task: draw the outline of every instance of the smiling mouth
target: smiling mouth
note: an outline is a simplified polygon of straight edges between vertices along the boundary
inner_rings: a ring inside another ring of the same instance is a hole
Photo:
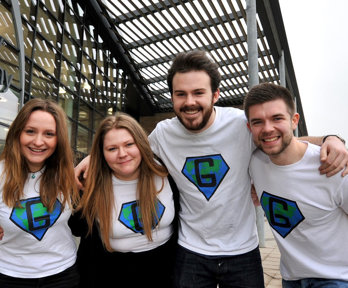
[[[199,107],[194,107],[196,108],[190,107],[192,108],[182,108],[181,111],[182,112],[189,115],[193,115],[200,112],[202,109]]]
[[[30,149],[32,152],[41,153],[39,152],[43,152],[47,149],[37,149],[29,147],[29,151]]]
[[[264,142],[273,142],[279,139],[279,136],[275,136],[275,137],[264,139],[261,140]]]

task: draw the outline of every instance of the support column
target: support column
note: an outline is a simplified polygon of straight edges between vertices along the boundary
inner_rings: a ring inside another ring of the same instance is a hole
[[[246,0],[247,26],[247,33],[248,55],[248,63],[249,85],[249,89],[255,85],[259,84],[258,67],[258,60],[257,37],[257,33],[256,10],[256,0]],[[256,217],[256,222],[259,240],[259,247],[265,247],[264,224],[264,215],[262,207],[258,206],[259,207],[255,207]]]
[[[16,38],[17,43],[19,50],[19,75],[20,89],[19,109],[21,109],[24,104],[25,79],[25,58],[24,43],[22,26],[21,15],[19,5],[19,1],[17,0],[11,0],[11,8],[14,21],[14,27]]]

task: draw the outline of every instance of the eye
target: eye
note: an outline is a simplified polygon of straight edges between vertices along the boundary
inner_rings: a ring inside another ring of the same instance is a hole
[[[32,129],[26,129],[23,131],[27,134],[34,134],[34,130]]]
[[[46,132],[46,135],[49,137],[55,137],[56,136],[55,132]]]
[[[282,117],[278,116],[280,117],[275,117],[274,119],[275,121],[279,121],[283,120],[283,117]]]
[[[251,122],[251,126],[256,126],[261,124],[263,122],[260,120],[254,120]]]

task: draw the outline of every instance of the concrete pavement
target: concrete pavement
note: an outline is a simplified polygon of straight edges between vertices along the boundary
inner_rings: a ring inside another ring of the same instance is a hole
[[[281,281],[281,276],[279,271],[280,255],[277,245],[272,234],[271,229],[266,219],[265,220],[264,228],[265,232],[265,248],[260,248],[263,267],[264,272],[265,288],[282,288]]]

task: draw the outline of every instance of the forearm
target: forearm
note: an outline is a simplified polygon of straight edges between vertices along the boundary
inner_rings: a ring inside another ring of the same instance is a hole
[[[301,140],[306,141],[312,144],[320,146],[322,145],[324,136],[302,136],[298,138]]]

